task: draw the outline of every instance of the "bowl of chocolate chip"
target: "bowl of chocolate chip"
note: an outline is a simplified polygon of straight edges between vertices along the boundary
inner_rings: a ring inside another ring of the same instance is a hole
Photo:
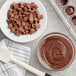
[[[5,36],[14,41],[19,42],[28,42],[33,40],[39,37],[43,32],[46,27],[47,21],[47,13],[45,8],[42,3],[38,0],[11,0],[13,1],[7,0],[1,8],[0,13],[1,11],[0,16],[1,19],[0,20],[1,25],[0,27]]]

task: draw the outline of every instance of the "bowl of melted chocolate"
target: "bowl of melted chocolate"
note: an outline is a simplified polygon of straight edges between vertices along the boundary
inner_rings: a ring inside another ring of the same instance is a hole
[[[74,59],[75,53],[75,48],[72,42],[68,37],[63,34],[59,33],[51,33],[42,38],[40,42],[39,43],[37,50],[38,58],[40,62],[44,67],[49,69],[52,70],[61,70],[66,68],[71,64]]]

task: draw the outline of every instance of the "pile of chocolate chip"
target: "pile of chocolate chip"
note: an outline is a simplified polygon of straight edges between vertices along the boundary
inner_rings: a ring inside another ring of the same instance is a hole
[[[38,10],[38,5],[33,2],[31,3],[21,3],[23,2],[15,3],[14,1],[14,3],[10,5],[10,10],[9,8],[7,16],[8,18],[7,17],[8,28],[10,28],[11,32],[12,32],[17,36],[29,34],[32,34],[36,32],[40,27],[40,20],[43,19],[43,15],[40,14]]]

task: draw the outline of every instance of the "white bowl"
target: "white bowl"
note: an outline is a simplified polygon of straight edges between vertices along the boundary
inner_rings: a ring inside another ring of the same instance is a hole
[[[19,42],[28,42],[34,40],[40,36],[43,32],[46,27],[47,21],[47,13],[45,8],[42,3],[38,0],[7,0],[1,8],[0,13],[0,27],[5,36],[14,41]],[[40,23],[41,26],[39,30],[35,33],[31,35],[22,35],[18,37],[15,35],[13,34],[15,33],[11,33],[9,28],[8,27],[7,20],[6,22],[7,18],[7,14],[8,10],[10,7],[10,5],[14,2],[18,2],[16,3],[21,2],[25,2],[29,3],[34,2],[39,6],[38,11],[41,12],[39,13],[44,15],[44,19],[41,20]]]

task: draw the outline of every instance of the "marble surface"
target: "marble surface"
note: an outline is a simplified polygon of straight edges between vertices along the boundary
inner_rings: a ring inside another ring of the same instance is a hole
[[[66,35],[73,41],[74,45],[76,45],[75,40],[69,31],[66,27],[65,25],[60,18],[54,9],[49,2],[49,0],[40,0],[44,5],[47,11],[48,19],[47,27],[46,28],[42,35],[40,37],[33,41],[28,43],[23,43],[23,45],[27,45],[27,46],[31,47],[32,51],[31,53],[30,64],[31,65],[36,68],[49,73],[53,75],[54,76],[68,76],[66,75],[73,76],[75,76],[76,74],[75,72],[70,74],[70,75],[69,74],[68,70],[59,72],[60,71],[55,72],[57,71],[50,71],[44,68],[40,63],[37,57],[37,50],[36,49],[38,45],[38,43],[42,37],[48,33],[55,32],[60,32]],[[3,40],[1,39],[6,38],[2,33],[0,30],[0,40]],[[27,71],[26,74],[26,76],[35,76],[35,75]],[[7,0],[0,0],[0,6],[1,8],[2,4]],[[65,71],[66,73],[67,74],[64,73]],[[70,71],[74,68],[71,69],[70,67],[71,70]],[[75,68],[74,71],[76,70]],[[2,26],[1,24],[0,26]]]

